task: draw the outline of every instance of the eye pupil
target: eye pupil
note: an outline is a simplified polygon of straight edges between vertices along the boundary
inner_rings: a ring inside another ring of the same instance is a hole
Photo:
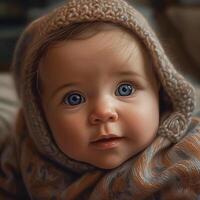
[[[77,93],[78,94],[75,93],[70,95],[64,99],[65,104],[67,104],[73,106],[80,104],[83,102],[84,102],[84,97]]]
[[[123,87],[122,91],[123,89],[123,92],[125,92],[127,91],[127,88]]]
[[[74,95],[72,98],[72,101],[76,101],[77,100],[77,96],[75,97]]]
[[[120,96],[128,96],[132,94],[133,90],[133,86],[130,84],[122,84],[118,87],[117,91],[117,95]]]

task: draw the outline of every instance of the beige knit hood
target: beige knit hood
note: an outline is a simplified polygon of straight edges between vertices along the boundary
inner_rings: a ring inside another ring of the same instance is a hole
[[[153,65],[158,76],[165,94],[169,97],[174,109],[161,121],[158,133],[159,136],[167,138],[169,142],[176,143],[185,135],[191,121],[191,117],[194,107],[194,92],[191,86],[181,75],[177,73],[172,64],[167,57],[157,38],[146,21],[141,14],[123,0],[71,0],[47,15],[40,18],[29,25],[21,36],[16,49],[12,68],[19,96],[23,106],[24,116],[28,130],[28,133],[39,151],[48,158],[65,167],[77,172],[83,172],[93,168],[93,166],[72,160],[62,153],[53,140],[51,133],[41,111],[36,90],[36,73],[39,61],[37,53],[44,43],[46,37],[51,34],[56,30],[64,28],[66,26],[79,22],[87,22],[96,21],[111,22],[127,28],[135,34],[142,41],[152,57]]]
[[[72,0],[55,10],[46,16],[42,17],[30,24],[23,34],[19,41],[15,52],[14,61],[12,67],[16,83],[18,93],[21,100],[28,129],[30,136],[41,153],[57,162],[74,170],[87,169],[92,167],[80,162],[78,166],[74,161],[70,159],[59,150],[53,139],[47,124],[41,112],[36,95],[36,73],[39,61],[36,58],[36,52],[40,49],[44,42],[47,35],[51,34],[56,30],[77,22],[86,22],[97,21],[112,22],[127,28],[137,35],[139,39],[143,42],[146,48],[149,52],[152,58],[154,66],[165,93],[169,96],[174,109],[161,123],[157,134],[168,138],[171,142],[175,143],[183,137],[191,121],[191,117],[194,107],[194,94],[193,89],[190,85],[181,75],[177,73],[172,64],[167,57],[156,36],[142,15],[123,0]]]

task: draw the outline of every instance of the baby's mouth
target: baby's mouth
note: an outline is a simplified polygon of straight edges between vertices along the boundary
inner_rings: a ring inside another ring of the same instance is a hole
[[[91,141],[91,143],[96,142],[103,140],[107,140],[112,139],[122,138],[122,137],[115,134],[100,134],[100,135]]]
[[[112,134],[108,134],[106,135],[101,135],[95,139],[90,143],[92,146],[94,148],[99,150],[103,150],[115,148],[124,140],[124,137],[119,136]]]

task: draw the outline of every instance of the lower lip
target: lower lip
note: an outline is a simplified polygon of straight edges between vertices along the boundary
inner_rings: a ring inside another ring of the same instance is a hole
[[[104,141],[99,141],[91,143],[93,147],[94,148],[98,150],[105,150],[115,148],[122,142],[123,138],[114,138],[116,139],[111,139]]]

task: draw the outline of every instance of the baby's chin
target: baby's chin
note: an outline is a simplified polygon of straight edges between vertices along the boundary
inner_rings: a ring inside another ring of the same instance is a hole
[[[101,169],[108,170],[114,169],[118,167],[123,163],[125,162],[117,163],[112,162],[108,163],[88,163],[96,167]]]
[[[119,149],[111,151],[105,151],[92,154],[85,153],[85,154],[76,154],[71,155],[67,154],[70,158],[76,161],[88,164],[101,169],[110,170],[118,167],[137,155],[142,151],[138,149],[131,150],[127,148],[124,149]]]
[[[141,150],[129,155],[125,155],[128,157],[115,157],[115,155],[112,159],[111,157],[106,159],[99,160],[95,162],[94,161],[92,162],[86,162],[89,164],[101,169],[109,170],[114,169],[118,167],[119,167],[125,163],[130,161],[131,159],[136,157],[140,155],[145,149],[143,149]]]
[[[124,163],[128,160],[133,156],[135,155],[133,155],[127,158],[120,158],[120,157],[118,158],[116,157],[104,159],[95,160],[87,162],[89,164],[101,169],[109,170],[114,169],[118,167]]]

